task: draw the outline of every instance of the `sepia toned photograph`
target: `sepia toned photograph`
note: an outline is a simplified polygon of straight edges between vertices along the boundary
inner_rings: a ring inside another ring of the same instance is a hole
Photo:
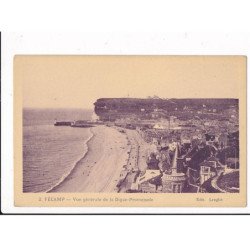
[[[15,56],[15,73],[22,95],[19,101],[21,114],[21,167],[18,173],[21,178],[21,193],[26,194],[71,194],[108,194],[146,196],[176,194],[175,199],[182,199],[182,194],[239,194],[243,192],[240,176],[244,178],[246,166],[242,165],[240,133],[240,90],[237,81],[241,81],[240,70],[245,61],[243,57],[205,57],[129,56]]]
[[[238,99],[167,99],[156,96],[144,98],[100,98],[93,103],[94,109],[46,109],[24,108],[23,112],[23,192],[122,192],[179,193],[186,192],[190,193],[207,192],[213,193],[222,192],[239,192],[239,175],[240,171],[239,156],[239,136]]]

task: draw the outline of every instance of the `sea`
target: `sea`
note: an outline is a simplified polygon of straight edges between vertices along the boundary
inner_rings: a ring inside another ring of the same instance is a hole
[[[84,157],[88,149],[87,143],[93,135],[90,128],[75,128],[68,126],[54,126],[54,121],[90,120],[93,115],[93,110],[75,109],[37,109],[25,108],[23,111],[23,192],[30,192],[34,193],[41,192],[48,192],[63,181],[70,173],[74,169],[75,165],[80,159]]]

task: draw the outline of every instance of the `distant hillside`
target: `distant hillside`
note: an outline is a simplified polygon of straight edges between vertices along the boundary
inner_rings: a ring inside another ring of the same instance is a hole
[[[176,110],[180,110],[186,107],[187,108],[195,110],[198,110],[204,107],[211,109],[223,110],[228,108],[232,106],[238,107],[238,99],[171,99],[149,98],[144,99],[140,98],[100,98],[94,103],[95,107],[95,112],[102,120],[109,119],[114,119],[128,114],[141,115],[148,114],[153,112],[157,109],[163,112],[167,112]]]

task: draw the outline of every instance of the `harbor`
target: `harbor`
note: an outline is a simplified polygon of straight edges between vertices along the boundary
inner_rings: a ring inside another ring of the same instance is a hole
[[[56,121],[54,122],[54,126],[68,126],[78,128],[88,128],[93,127],[99,125],[103,125],[103,123],[98,121],[81,120],[77,120],[79,121]]]

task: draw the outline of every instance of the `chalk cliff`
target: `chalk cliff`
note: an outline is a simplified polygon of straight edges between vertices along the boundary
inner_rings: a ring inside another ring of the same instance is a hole
[[[207,109],[208,111],[215,108],[217,113],[228,108],[233,107],[238,108],[238,99],[171,99],[149,98],[142,99],[140,98],[100,98],[94,103],[95,109],[95,113],[99,116],[100,120],[107,121],[109,120],[112,121],[118,118],[129,116],[144,117],[143,118],[152,117],[152,113],[156,113],[157,112],[163,116],[174,115],[175,112],[181,112],[185,111],[196,110]]]

